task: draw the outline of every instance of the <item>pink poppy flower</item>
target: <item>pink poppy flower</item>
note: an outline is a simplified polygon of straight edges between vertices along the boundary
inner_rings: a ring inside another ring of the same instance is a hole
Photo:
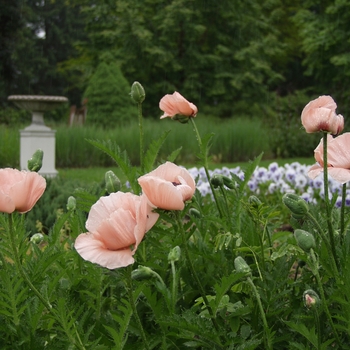
[[[173,117],[178,114],[184,116],[191,117],[195,117],[198,112],[197,107],[192,103],[188,101],[178,92],[174,92],[172,95],[170,94],[165,95],[160,101],[159,106],[164,113],[160,118],[161,119],[168,117]]]
[[[328,172],[331,177],[335,180],[343,184],[350,181],[350,133],[345,133],[335,138],[328,134],[327,143],[328,144],[327,151],[327,160]],[[314,151],[315,155],[315,159],[318,163],[312,166],[308,172],[308,176],[312,179],[316,178],[323,170],[324,163],[323,160],[323,139]]]
[[[92,206],[86,223],[86,227],[89,232],[81,234],[77,237],[74,246],[78,253],[86,260],[100,265],[109,269],[113,269],[127,266],[135,262],[133,257],[138,246],[145,234],[157,221],[159,214],[153,212],[145,196],[137,196],[131,193],[116,192],[101,198]]]
[[[139,178],[138,181],[144,193],[152,204],[156,207],[167,210],[184,210],[184,202],[192,198],[195,191],[195,181],[187,170],[176,165],[170,162],[167,162],[153,171]]]
[[[338,135],[342,131],[344,127],[344,120],[343,116],[339,114],[337,115],[335,111],[337,107],[337,105],[331,96],[321,96],[316,99],[308,103],[304,108],[301,115],[301,121],[307,133],[312,133],[321,131],[328,132],[334,135]]]
[[[46,180],[42,176],[35,172],[21,171],[10,168],[3,169],[0,169],[0,212],[9,213],[16,211],[23,213],[30,211],[42,195],[46,187]]]

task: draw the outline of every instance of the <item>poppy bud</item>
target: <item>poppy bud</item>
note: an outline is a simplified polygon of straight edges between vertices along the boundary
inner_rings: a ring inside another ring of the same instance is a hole
[[[215,188],[222,187],[224,184],[223,176],[218,174],[214,174],[211,179],[210,181],[211,183],[214,187]]]
[[[189,211],[189,215],[196,218],[201,218],[201,214],[197,209],[193,208],[192,207]]]
[[[320,305],[321,301],[319,297],[316,292],[310,289],[305,291],[304,290],[303,297],[304,303],[307,308],[309,309],[313,308],[317,308]]]
[[[296,239],[298,246],[306,252],[309,252],[311,248],[314,249],[316,248],[316,243],[313,235],[310,233],[306,231],[300,229],[296,229],[294,233],[294,236]]]
[[[133,270],[131,275],[132,279],[139,280],[148,279],[156,276],[155,275],[154,271],[150,268],[142,265],[139,265],[137,269]]]
[[[283,196],[282,200],[285,205],[289,208],[292,213],[292,216],[297,219],[301,219],[308,213],[309,209],[308,205],[305,200],[296,195],[291,193],[288,193]]]
[[[224,184],[224,185],[230,189],[234,189],[235,187],[235,182],[230,178],[226,176],[222,176]]]
[[[248,198],[248,203],[253,207],[259,207],[262,203],[259,198],[254,195],[253,195]]]
[[[145,99],[145,91],[143,87],[139,82],[135,81],[132,85],[130,94],[133,101],[137,103],[142,103]]]
[[[41,169],[42,165],[43,157],[43,152],[41,149],[37,149],[39,150],[36,150],[32,157],[32,158],[29,159],[27,164],[29,172],[30,171],[37,172]]]
[[[107,193],[110,194],[116,192],[118,192],[121,188],[121,183],[119,179],[115,174],[113,171],[110,170],[105,173],[105,177],[106,189]]]
[[[181,256],[181,250],[179,246],[177,246],[172,249],[171,250],[168,255],[168,261],[170,262],[174,262],[179,260]]]
[[[71,196],[70,196],[67,201],[67,205],[66,207],[68,211],[71,211],[76,209],[76,201],[75,197]]]
[[[247,274],[251,272],[251,269],[244,259],[240,256],[239,256],[235,258],[234,263],[235,268],[238,273],[245,273]]]
[[[40,233],[36,233],[31,237],[30,241],[35,244],[40,244],[43,240],[44,236]]]

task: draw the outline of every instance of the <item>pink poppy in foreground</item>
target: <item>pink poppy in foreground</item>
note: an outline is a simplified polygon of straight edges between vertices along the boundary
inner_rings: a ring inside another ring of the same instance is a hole
[[[92,206],[86,223],[86,227],[89,232],[81,234],[77,237],[74,246],[78,253],[86,260],[100,265],[109,269],[113,269],[127,266],[135,262],[133,257],[138,246],[145,234],[157,221],[159,214],[153,212],[145,196],[137,196],[131,193],[116,192],[101,198]]]
[[[342,131],[344,127],[344,120],[343,116],[339,114],[337,115],[335,111],[337,107],[337,105],[331,96],[327,96],[323,95],[308,103],[304,108],[301,115],[301,121],[307,133],[312,133],[321,131],[330,133],[334,135],[338,135]]]
[[[168,117],[173,117],[178,114],[184,116],[191,117],[195,117],[198,112],[197,107],[192,103],[188,101],[178,92],[174,92],[173,94],[167,94],[160,100],[159,107],[164,113],[160,118],[161,119]]]
[[[345,133],[335,138],[334,139],[331,135],[327,135],[327,156],[328,172],[331,177],[335,180],[343,184],[350,181],[350,133]],[[323,160],[323,138],[320,143],[314,151],[315,155],[315,160],[319,163],[312,166],[309,171],[308,176],[312,179],[316,178],[323,170],[324,163]]]
[[[16,211],[23,213],[30,211],[45,191],[46,185],[46,180],[42,176],[35,172],[24,171],[20,171],[16,169],[8,168],[0,169],[0,212],[9,213]]]
[[[187,170],[176,165],[170,162],[167,162],[153,171],[139,178],[138,181],[144,193],[152,204],[156,207],[167,210],[184,210],[184,202],[192,198],[195,191],[195,182],[193,178]]]

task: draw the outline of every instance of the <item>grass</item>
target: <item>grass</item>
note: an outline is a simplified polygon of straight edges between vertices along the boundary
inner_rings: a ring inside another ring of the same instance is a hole
[[[82,183],[89,184],[96,182],[96,183],[100,183],[104,181],[104,176],[107,170],[112,170],[119,177],[122,182],[126,180],[118,167],[114,166],[115,167],[102,167],[80,168],[63,168],[58,170],[60,179],[65,180],[78,180]],[[270,163],[275,161],[281,166],[288,163],[297,162],[301,164],[311,165],[315,163],[314,158],[290,158],[286,159],[265,159],[260,162],[260,166],[267,167]],[[237,162],[233,163],[210,163],[209,167],[213,170],[216,168],[220,168],[224,167],[233,168],[237,166],[244,168],[247,164],[247,162]],[[194,163],[190,164],[181,164],[188,168],[199,165]]]

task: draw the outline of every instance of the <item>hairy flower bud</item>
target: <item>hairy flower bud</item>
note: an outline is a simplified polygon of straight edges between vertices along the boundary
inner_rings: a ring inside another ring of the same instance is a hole
[[[27,164],[29,172],[30,171],[37,172],[41,169],[42,165],[43,157],[43,151],[40,149],[39,149],[35,151],[32,157],[32,158],[29,159]]]
[[[262,203],[258,197],[254,195],[251,195],[248,199],[248,203],[253,207],[260,207],[258,206],[262,204]]]
[[[230,178],[226,176],[223,175],[222,177],[223,179],[224,185],[230,189],[234,189],[236,186],[235,187],[235,182]]]
[[[251,269],[244,259],[240,256],[239,256],[235,258],[234,263],[235,268],[238,273],[245,273],[247,274],[251,272]]]
[[[113,171],[110,170],[105,173],[105,177],[106,189],[107,193],[112,194],[110,193],[118,192],[121,188],[121,183],[119,179],[115,174]]]
[[[189,211],[189,215],[196,218],[201,218],[201,214],[197,209],[193,208],[192,207]]]
[[[170,250],[170,251],[168,255],[168,261],[171,262],[179,261],[179,260],[181,256],[181,248],[178,246],[177,246]]]
[[[39,233],[35,233],[30,239],[31,242],[35,244],[39,244],[43,241],[44,237],[43,234]]]
[[[292,213],[293,217],[297,219],[301,219],[308,213],[309,209],[308,205],[305,200],[301,198],[295,194],[289,193],[288,193],[284,195],[282,199],[283,203],[287,206]]]
[[[75,197],[71,196],[70,196],[67,201],[67,205],[66,207],[68,211],[71,211],[76,209],[76,201]]]
[[[211,183],[214,187],[215,188],[222,187],[224,184],[223,176],[219,174],[214,174],[211,179],[210,181]]]
[[[317,308],[321,303],[321,301],[319,297],[316,292],[310,289],[305,291],[304,290],[303,297],[304,303],[307,308],[309,309],[313,308]]]
[[[310,233],[306,231],[300,229],[296,229],[294,233],[294,236],[297,242],[298,246],[306,252],[309,252],[311,248],[314,249],[316,248],[316,243],[313,235]]]
[[[139,82],[135,81],[132,85],[130,94],[133,101],[137,103],[142,103],[145,99],[145,91],[143,87]]]
[[[137,269],[133,270],[131,274],[132,279],[139,280],[148,279],[152,278],[156,276],[154,271],[150,268],[142,265],[139,265]]]

